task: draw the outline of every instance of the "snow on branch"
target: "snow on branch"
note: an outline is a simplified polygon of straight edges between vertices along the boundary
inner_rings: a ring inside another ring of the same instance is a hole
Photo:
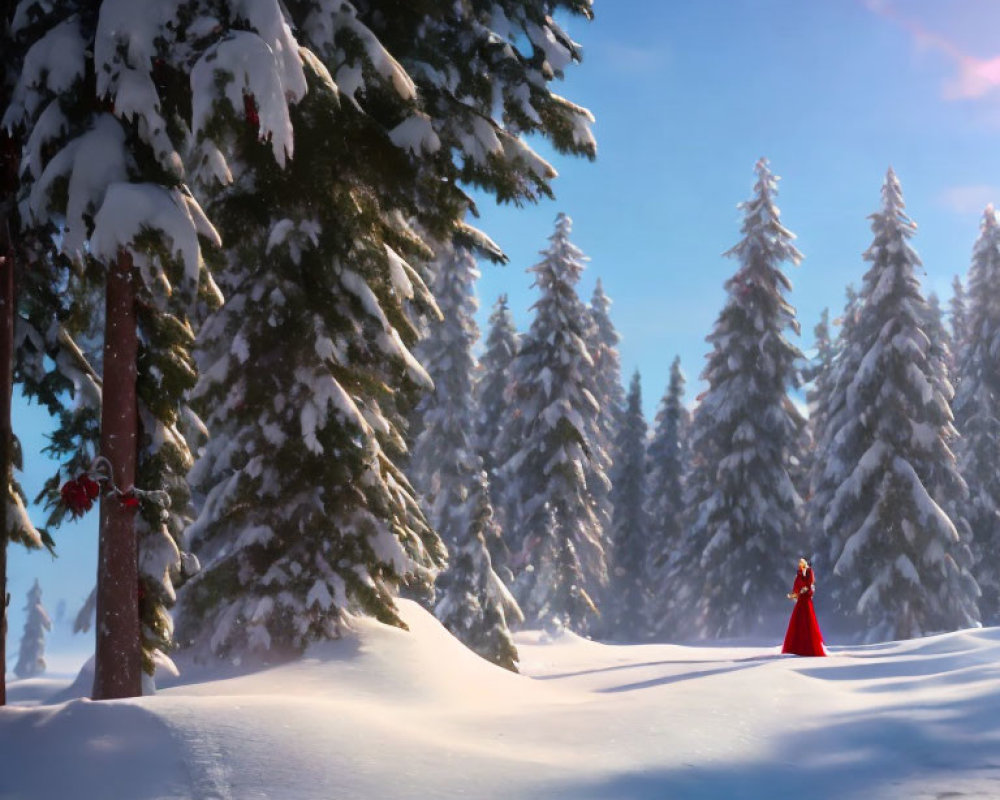
[[[72,17],[53,28],[38,40],[26,53],[21,72],[10,104],[3,117],[2,126],[7,129],[27,125],[39,109],[36,105],[46,96],[45,90],[52,95],[67,93],[84,74],[86,66],[86,53],[85,42],[76,17]]]
[[[284,167],[286,157],[293,155],[293,133],[288,104],[299,101],[305,93],[304,82],[300,59],[298,73],[293,73],[284,66],[285,52],[276,53],[260,35],[245,31],[237,31],[208,50],[193,67],[191,75],[192,95],[192,129],[196,138],[204,131],[220,100],[226,99],[237,114],[243,115],[245,107],[245,96],[251,96],[257,107],[261,138],[270,141],[275,160]],[[217,80],[218,75],[225,76],[223,97],[219,98]],[[302,86],[297,85],[301,76]],[[290,79],[293,85],[285,84]]]
[[[198,233],[215,233],[193,199],[184,195],[177,189],[168,190],[156,184],[119,182],[111,185],[94,220],[95,226],[91,242],[91,250],[95,257],[108,263],[115,258],[120,248],[130,249],[137,266],[149,267],[148,255],[135,251],[134,242],[140,234],[152,231],[162,234],[172,254],[179,256],[184,264],[186,279],[196,284],[200,275],[201,255]],[[197,216],[191,213],[195,207],[198,211]],[[216,233],[213,241],[220,242]]]
[[[415,84],[404,68],[399,63],[385,48],[372,31],[357,19],[354,7],[349,3],[342,0],[319,0],[314,11],[306,18],[303,28],[310,43],[321,51],[333,51],[338,49],[336,41],[339,34],[347,31],[359,42],[370,65],[381,78],[391,83],[398,96],[405,100],[414,100],[417,94]],[[356,92],[364,90],[364,80],[358,64],[344,64],[335,76],[342,93],[353,99]]]
[[[292,102],[297,102],[305,96],[307,89],[306,80],[302,66],[300,48],[282,10],[282,3],[278,0],[232,0],[233,11],[248,21],[272,51],[279,70],[282,82]]]
[[[182,161],[166,131],[166,121],[161,117],[159,95],[151,74],[152,65],[157,53],[157,40],[168,25],[174,21],[176,3],[136,3],[131,0],[102,0],[94,43],[94,55],[97,97],[112,99],[116,115],[126,121],[136,121],[140,137],[152,148],[160,164],[175,177],[183,177]]]
[[[60,106],[59,100],[53,100],[39,116],[32,127],[25,146],[23,161],[32,179],[38,179],[41,174],[42,156],[43,149],[51,142],[56,140],[65,135],[68,129],[68,121]]]
[[[49,161],[39,178],[31,188],[25,211],[27,218],[34,222],[41,222],[52,213],[52,190],[57,181],[68,176],[68,199],[65,210],[65,229],[61,250],[71,257],[78,259],[83,257],[88,232],[85,217],[91,215],[103,204],[109,184],[128,180],[128,163],[125,148],[125,134],[120,124],[111,115],[103,114],[95,119],[91,129],[70,142]]]
[[[399,148],[410,152],[415,155],[436,153],[440,148],[441,142],[433,128],[432,122],[427,115],[418,112],[405,119],[389,132],[389,138]]]

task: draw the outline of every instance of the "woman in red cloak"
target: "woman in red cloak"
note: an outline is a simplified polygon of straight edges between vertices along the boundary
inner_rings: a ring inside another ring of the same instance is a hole
[[[804,656],[826,656],[821,632],[815,615],[812,599],[815,587],[814,573],[805,558],[800,558],[792,592],[786,595],[795,602],[784,641],[782,653]]]

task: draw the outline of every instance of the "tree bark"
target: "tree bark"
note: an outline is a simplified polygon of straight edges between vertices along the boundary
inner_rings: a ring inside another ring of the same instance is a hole
[[[0,476],[0,571],[0,649],[0,706],[6,705],[6,646],[8,607],[7,582],[7,550],[10,537],[10,499],[9,494],[13,470],[12,423],[13,353],[14,319],[14,251],[7,215],[3,214],[0,218]]]
[[[141,661],[138,586],[137,540],[135,522],[136,508],[123,505],[120,497],[106,492],[101,498],[101,511],[97,587],[95,670],[93,696],[95,700],[141,696]],[[123,491],[133,488],[136,473],[138,424],[136,388],[138,346],[134,283],[131,255],[122,250],[107,276],[101,440],[101,454],[110,462],[114,484]]]

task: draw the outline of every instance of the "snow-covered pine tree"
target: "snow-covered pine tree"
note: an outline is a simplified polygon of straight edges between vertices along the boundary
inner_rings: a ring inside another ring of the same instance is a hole
[[[707,341],[714,346],[702,376],[709,386],[695,412],[691,440],[693,467],[689,480],[687,505],[690,513],[681,556],[671,574],[676,590],[670,621],[686,634],[707,637],[746,635],[785,611],[788,577],[804,544],[801,532],[801,501],[788,472],[799,455],[804,421],[787,393],[796,380],[796,362],[803,354],[785,338],[785,330],[799,331],[794,311],[783,296],[792,286],[780,267],[786,260],[796,265],[802,256],[792,243],[794,237],[781,223],[774,201],[778,185],[764,158],[757,163],[753,198],[740,206],[744,213],[741,241],[726,254],[739,260],[739,270],[724,284],[729,297]]]
[[[669,579],[681,551],[684,509],[684,490],[688,465],[687,437],[690,424],[690,414],[683,402],[686,379],[681,368],[679,357],[675,357],[671,365],[669,382],[656,416],[653,435],[647,449],[647,486],[646,515],[649,527],[649,554],[647,558],[647,579],[649,583],[649,604],[646,610],[648,632],[657,636],[673,635],[666,626],[669,620],[668,610],[673,599]]]
[[[449,550],[454,550],[463,540],[468,528],[464,505],[481,466],[472,444],[473,416],[473,374],[476,366],[472,351],[480,333],[474,318],[478,305],[475,295],[475,283],[479,275],[474,255],[463,247],[439,246],[439,253],[431,270],[432,282],[430,287],[442,316],[439,321],[431,320],[425,336],[413,350],[435,384],[433,390],[424,395],[414,412],[420,422],[420,434],[412,448],[408,473],[421,499],[431,525],[443,539]]]
[[[21,640],[18,659],[13,672],[20,678],[25,679],[41,675],[46,670],[45,653],[45,633],[51,630],[51,622],[48,614],[42,604],[42,591],[37,578],[27,596],[27,602],[24,608],[26,614],[25,623]]]
[[[433,305],[425,286],[409,264],[431,256],[416,227],[442,242],[457,237],[498,259],[498,248],[460,221],[471,203],[458,184],[474,181],[503,199],[522,200],[548,193],[553,170],[527,147],[522,136],[531,131],[548,136],[558,149],[593,155],[589,113],[553,94],[547,86],[580,51],[548,16],[546,3],[475,7],[304,0],[282,4],[306,49],[281,50],[303,55],[311,92],[293,111],[297,154],[283,174],[241,157],[216,173],[225,177],[238,167],[231,186],[217,197],[224,237],[235,244],[227,290],[238,286],[243,297],[213,322],[205,340],[205,361],[218,367],[200,388],[201,401],[218,411],[210,426],[235,445],[211,447],[193,475],[207,499],[194,536],[210,565],[189,595],[189,634],[217,650],[268,649],[274,632],[296,649],[311,637],[336,635],[336,621],[348,605],[400,625],[391,597],[401,579],[426,586],[443,554],[400,470],[404,397],[428,378],[408,350],[417,338],[406,303]],[[292,630],[275,611],[275,600],[292,605],[300,629]],[[506,37],[520,45],[538,41],[527,58],[510,46],[494,46]],[[270,510],[255,509],[244,500],[263,496],[273,502]],[[286,503],[303,510],[305,522],[283,512]],[[569,11],[589,16],[589,9],[574,0]],[[227,341],[237,342],[231,371]],[[259,364],[278,365],[268,374],[259,374]],[[258,118],[249,98],[247,121]],[[312,558],[317,549],[332,560]],[[248,143],[235,143],[245,157]],[[270,194],[262,203],[257,186]],[[304,399],[308,413],[296,415]],[[302,497],[317,498],[306,509]],[[266,242],[253,234],[263,227]]]
[[[448,569],[438,578],[445,595],[435,610],[446,627],[468,646],[485,657],[511,669],[516,668],[501,603],[508,594],[492,565],[491,552],[503,553],[502,539],[495,521],[479,459],[473,446],[473,375],[476,363],[471,351],[480,334],[474,319],[476,309],[475,282],[479,275],[474,256],[466,248],[442,246],[431,270],[433,281],[431,287],[443,319],[429,322],[426,336],[414,351],[434,381],[434,391],[424,396],[417,408],[421,432],[412,449],[411,472],[431,525],[443,539],[452,557]],[[520,613],[515,603],[507,607],[520,619]]]
[[[288,131],[295,130],[294,156],[281,165],[259,127],[264,117],[248,99],[240,100],[239,112],[219,101],[203,128],[227,127],[222,156],[230,167],[221,186],[205,171],[201,184],[227,245],[227,262],[219,273],[226,304],[207,320],[199,335],[199,363],[205,367],[194,396],[212,436],[189,477],[200,498],[200,514],[189,535],[204,568],[185,592],[178,636],[200,657],[209,655],[283,657],[301,652],[310,641],[339,636],[344,613],[355,610],[403,627],[393,600],[401,583],[428,588],[445,556],[441,541],[427,525],[408,480],[398,466],[405,447],[395,393],[418,384],[430,385],[429,377],[410,352],[416,334],[403,304],[434,308],[429,292],[407,260],[431,255],[393,203],[394,191],[408,192],[413,171],[377,119],[345,100],[320,59],[295,43],[308,92],[288,113]],[[360,22],[340,16],[343,40],[358,52],[368,90],[403,115],[413,102],[411,83]],[[249,80],[244,65],[206,62],[208,84],[229,72],[241,86]],[[380,77],[377,66],[392,68]]]
[[[816,449],[816,432],[823,427],[822,417],[829,390],[829,384],[832,374],[832,365],[835,354],[835,348],[830,332],[829,309],[825,308],[821,311],[820,320],[814,328],[814,346],[816,354],[804,367],[801,372],[802,383],[808,385],[805,396],[808,410],[808,419],[809,445],[803,455],[803,462],[798,476],[793,475],[799,492],[807,501],[811,493],[811,477],[815,469]],[[807,517],[807,539],[813,529]]]
[[[825,519],[825,535],[835,558],[834,570],[841,597],[853,614],[854,630],[868,640],[907,638],[974,624],[978,617],[976,602],[979,590],[968,570],[968,548],[945,511],[962,485],[948,442],[954,432],[945,385],[936,377],[931,344],[925,331],[928,310],[915,274],[920,259],[909,243],[916,227],[906,214],[900,184],[890,168],[883,185],[881,210],[871,216],[874,239],[864,258],[871,263],[860,292],[858,316],[844,343],[848,359],[859,366],[847,384],[845,411],[831,422],[830,449],[823,454],[844,477],[837,488]]]
[[[389,0],[355,3],[357,21],[363,23],[413,80],[422,104],[418,111],[391,130],[392,139],[418,156],[423,152],[423,178],[418,185],[421,204],[457,208],[460,216],[469,202],[459,186],[478,185],[502,201],[531,201],[552,195],[550,184],[556,170],[529,147],[527,140],[532,134],[546,137],[557,152],[596,157],[596,144],[589,127],[594,120],[590,112],[552,91],[551,82],[564,77],[565,70],[583,57],[581,49],[557,20],[592,19],[592,0],[487,0],[478,3],[402,4]],[[375,112],[374,103],[356,90],[358,59],[349,55],[346,60],[331,48],[340,47],[338,27],[348,5],[340,0],[309,0],[295,5],[312,5],[318,10],[303,27],[308,43],[328,63],[336,80],[343,83],[345,93]],[[459,232],[464,242],[483,242],[480,236],[463,224]],[[438,239],[452,235],[451,226],[427,228]],[[334,24],[328,24],[332,7]]]
[[[534,555],[536,573],[530,586],[530,593],[527,599],[537,610],[534,615],[535,620],[543,625],[547,633],[554,635],[566,629],[579,631],[584,628],[580,620],[590,621],[599,615],[598,608],[585,588],[586,580],[573,538],[563,529],[552,507],[546,507],[541,532],[535,541]]]
[[[584,255],[570,240],[571,219],[560,212],[541,262],[530,268],[541,296],[533,306],[535,317],[513,364],[509,411],[505,424],[521,446],[502,468],[518,513],[514,525],[518,532],[525,569],[518,575],[521,606],[530,621],[544,621],[548,616],[560,618],[580,633],[587,630],[592,595],[607,585],[606,560],[600,524],[589,489],[588,473],[604,462],[596,430],[597,408],[592,386],[593,362],[585,343],[587,311],[574,290],[583,269]]]
[[[828,372],[834,356],[835,349],[830,330],[829,308],[824,308],[821,312],[819,321],[814,328],[814,346],[816,354],[801,371],[801,378],[804,383],[814,383],[824,372]],[[807,393],[807,403],[810,392],[814,392],[818,390],[814,385]]]
[[[925,484],[954,525],[963,545],[956,547],[952,553],[955,563],[963,570],[972,571],[975,559],[972,552],[973,534],[968,518],[967,502],[969,495],[967,486],[954,457],[937,462],[930,467]],[[949,402],[953,401],[955,393],[951,378],[957,367],[953,354],[951,336],[945,324],[938,296],[932,292],[927,300],[925,332],[929,340],[928,353],[928,366],[933,385]],[[944,438],[950,452],[957,455],[956,448],[961,440],[957,427],[952,426]],[[977,598],[981,590],[976,591]]]
[[[642,413],[641,383],[640,374],[636,370],[631,380],[623,411],[619,418],[614,446],[617,457],[611,477],[612,487],[610,497],[612,509],[608,587],[602,605],[602,628],[605,636],[619,640],[636,640],[648,635],[646,613],[649,592],[647,559],[650,551],[650,520],[647,514],[646,461],[647,425]]]
[[[472,650],[484,658],[508,670],[517,671],[518,654],[508,627],[507,619],[512,618],[517,622],[523,621],[523,616],[517,603],[494,569],[487,541],[500,538],[489,497],[488,482],[485,472],[479,472],[459,512],[467,528],[451,550],[449,567],[442,577],[444,587],[434,612],[445,627]]]
[[[829,388],[829,383],[836,354],[836,348],[830,329],[829,308],[824,308],[821,313],[820,320],[814,328],[814,342],[815,355],[801,372],[802,382],[809,384],[806,393],[806,400],[809,413],[809,427],[814,430],[821,425],[822,407]]]
[[[239,34],[226,26],[223,11],[209,19],[197,3],[158,3],[154,8],[115,0],[87,3],[60,0],[49,4],[21,3],[13,27],[32,38],[23,69],[3,125],[24,132],[23,206],[32,225],[61,229],[60,250],[82,268],[70,282],[70,294],[85,295],[106,327],[84,349],[87,360],[104,368],[102,450],[110,465],[109,479],[123,494],[107,496],[102,509],[102,550],[98,592],[98,653],[94,696],[126,696],[138,693],[140,668],[151,674],[170,637],[169,606],[184,568],[177,546],[187,507],[183,476],[191,459],[180,429],[184,393],[193,385],[195,375],[190,350],[193,339],[189,318],[196,297],[217,294],[202,264],[202,249],[218,237],[187,188],[183,157],[219,87],[192,80],[191,66],[207,56],[221,64],[252,49],[267,54],[254,71],[255,81],[283,90],[269,93],[263,133],[283,153],[288,102],[305,88],[288,80],[295,49],[289,47],[277,3],[242,4]],[[205,157],[207,136],[196,138],[197,152]],[[277,64],[271,52],[293,53]],[[106,314],[98,298],[107,289]],[[238,86],[234,103],[244,106]],[[262,37],[242,28],[267,31]]]
[[[593,324],[588,343],[594,362],[596,391],[595,395],[600,405],[600,415],[602,431],[609,442],[613,442],[617,439],[618,426],[626,409],[626,394],[623,387],[618,346],[621,340],[610,316],[611,300],[603,289],[602,281],[598,277],[588,310]]]
[[[834,353],[827,372],[820,372],[808,397],[811,430],[813,443],[808,499],[806,509],[807,531],[806,540],[810,542],[814,568],[824,576],[824,602],[825,626],[831,630],[849,624],[853,600],[840,596],[837,582],[828,580],[839,555],[840,543],[827,537],[824,521],[835,493],[849,473],[850,465],[834,457],[834,436],[850,414],[847,404],[848,388],[859,368],[863,354],[853,343],[855,339],[854,330],[860,316],[860,298],[853,284],[845,289],[846,299],[843,313],[837,321],[840,329],[834,344]]]
[[[474,447],[489,478],[492,497],[502,499],[507,495],[498,466],[504,463],[513,452],[516,443],[511,441],[503,424],[507,415],[506,392],[511,379],[510,369],[519,347],[519,339],[508,304],[507,294],[498,297],[489,319],[489,326],[483,353],[479,360],[477,380],[474,385]],[[503,502],[495,503],[498,523],[505,534],[509,533]]]
[[[972,545],[977,557],[973,572],[983,593],[979,603],[984,625],[1000,625],[1000,368],[996,356],[1000,335],[1000,227],[995,210],[990,206],[984,212],[969,271],[969,301],[966,346],[962,349],[958,369],[957,389],[953,404],[956,425],[961,435],[957,449],[960,470],[969,487],[969,502],[963,507],[972,529]],[[965,323],[955,324],[961,317],[953,311],[952,324],[960,331]],[[956,298],[962,284],[956,280]]]
[[[806,398],[811,447],[805,456],[805,468],[806,525],[806,538],[811,544],[808,552],[815,553],[820,540],[816,532],[822,529],[822,515],[826,510],[820,510],[810,502],[814,489],[814,477],[823,459],[818,449],[825,433],[834,375],[834,363],[837,352],[837,346],[832,337],[830,329],[829,308],[824,308],[814,329],[814,346],[816,354],[802,371],[802,381],[807,384]]]
[[[610,476],[619,457],[616,445],[622,418],[625,412],[625,392],[623,387],[618,346],[621,339],[610,317],[611,300],[604,291],[602,281],[598,277],[588,310],[591,323],[588,327],[587,345],[593,360],[593,392],[599,407],[595,436],[600,452],[606,454],[603,463],[596,460],[587,475],[589,490],[594,502],[594,512],[600,523],[606,548],[610,547],[611,518],[612,514],[611,487],[604,476]]]
[[[953,351],[956,367],[956,374],[963,355],[963,350],[969,339],[968,301],[964,285],[960,276],[955,275],[952,284],[953,293],[949,303],[949,324]],[[957,389],[957,382],[954,387]]]
[[[939,298],[935,292],[931,292],[927,298],[927,314],[925,331],[930,339],[931,347],[931,357],[938,372],[938,380],[949,381],[956,369],[956,363],[954,357],[954,343],[950,333],[946,326]]]
[[[6,639],[8,606],[7,581],[7,548],[9,542],[18,542],[28,547],[39,547],[43,537],[33,526],[25,510],[25,497],[16,479],[15,470],[22,467],[19,443],[13,431],[11,410],[14,375],[16,315],[16,288],[19,282],[15,273],[25,249],[18,246],[18,217],[16,207],[20,166],[20,139],[10,131],[0,128],[0,706],[6,705]],[[12,34],[11,25],[14,4],[5,0],[0,5],[0,109],[6,109],[17,77],[22,67],[22,51]]]

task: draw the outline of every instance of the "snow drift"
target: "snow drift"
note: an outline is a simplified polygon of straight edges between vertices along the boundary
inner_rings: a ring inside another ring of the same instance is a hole
[[[410,602],[399,602],[410,633],[361,618],[343,640],[314,647],[300,661],[270,668],[182,666],[182,678],[155,695],[126,701],[50,700],[66,683],[40,678],[11,684],[13,706],[0,710],[0,799],[169,800],[188,798],[223,800],[342,800],[559,799],[768,798],[789,793],[821,799],[995,796],[1000,776],[1000,629],[985,629],[857,648],[832,648],[829,659],[803,659],[777,655],[777,646],[724,647],[665,645],[601,645],[565,633],[553,639],[537,631],[517,635],[524,675],[515,675],[481,660],[453,639],[429,614]]]

